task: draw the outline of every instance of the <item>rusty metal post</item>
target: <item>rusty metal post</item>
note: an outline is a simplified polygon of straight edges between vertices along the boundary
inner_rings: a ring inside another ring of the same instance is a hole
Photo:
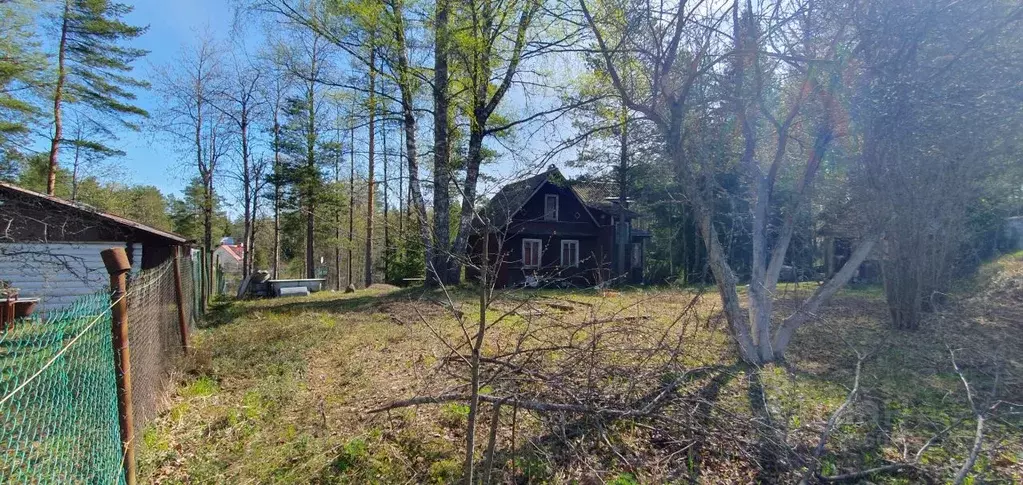
[[[111,248],[101,252],[101,257],[110,276],[112,323],[112,339],[113,343],[120,435],[123,444],[125,480],[128,485],[136,485],[136,472],[132,394],[126,288],[127,284],[127,275],[131,268],[125,250],[121,248]]]
[[[182,288],[180,264],[179,258],[181,246],[174,246],[173,256],[174,270],[175,294],[178,313],[179,328],[181,336],[181,341],[183,352],[187,354],[189,350],[189,326],[186,318],[184,304],[184,298]]]

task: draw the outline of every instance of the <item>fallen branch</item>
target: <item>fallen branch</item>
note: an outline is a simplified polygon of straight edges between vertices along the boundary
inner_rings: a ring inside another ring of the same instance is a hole
[[[601,319],[594,320],[587,323],[592,324],[601,324],[619,322],[631,322],[635,321],[648,320],[652,318],[651,315],[640,315],[638,316],[620,316]]]
[[[892,473],[908,469],[917,469],[916,465],[911,463],[897,463],[868,469],[846,474],[831,476],[818,476],[819,479],[825,482],[834,483],[854,481],[869,477],[875,474],[888,473]]]
[[[982,410],[978,407],[969,383],[964,374],[958,365],[955,356],[955,352],[949,347],[952,365],[964,385],[968,401],[977,421],[975,431],[974,441],[969,455],[966,461],[958,471],[953,482],[955,485],[959,485],[963,483],[974,466],[982,448],[985,428],[985,422],[986,414],[995,408],[1000,403],[996,403],[988,409]],[[998,377],[996,376],[994,387],[991,394],[992,398],[996,395],[998,381]]]
[[[973,445],[967,461],[962,466],[958,472],[953,483],[959,485],[963,483],[974,466],[976,462],[982,447],[984,434],[985,417],[983,413],[978,413],[976,417],[977,422]]]
[[[565,311],[573,311],[576,309],[574,306],[562,303],[556,302],[546,302],[545,305],[556,310]]]
[[[495,404],[500,403],[524,409],[541,412],[565,412],[611,416],[621,418],[650,416],[655,414],[651,411],[643,410],[627,410],[608,408],[602,408],[589,406],[514,399],[506,397],[500,397],[489,395],[479,395],[479,401]],[[429,404],[440,404],[449,402],[469,400],[470,396],[466,394],[444,394],[436,396],[426,396],[413,398],[405,400],[395,401],[382,407],[369,410],[368,413],[374,414],[400,408]]]

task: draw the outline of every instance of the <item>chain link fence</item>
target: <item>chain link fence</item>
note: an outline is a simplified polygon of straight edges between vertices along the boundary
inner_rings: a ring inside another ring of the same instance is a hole
[[[124,483],[124,456],[118,416],[117,381],[111,329],[112,319],[110,291],[104,290],[82,298],[59,312],[18,320],[0,332],[0,483]],[[174,263],[173,258],[157,267],[130,276],[126,295],[135,436],[139,439],[142,429],[166,408],[176,362],[184,353]],[[180,259],[181,307],[184,312],[187,331],[201,318],[200,265],[187,256]]]
[[[199,272],[200,264],[191,257],[184,257],[180,261],[181,282],[182,286],[184,310],[190,328],[194,328],[200,317],[202,295],[197,291],[200,287],[201,276]]]
[[[132,372],[132,397],[135,433],[139,435],[143,427],[167,407],[167,388],[171,381],[171,375],[177,361],[183,354],[183,338],[179,321],[175,283],[175,261],[169,260],[158,267],[141,272],[130,279],[128,285],[128,320],[131,368]],[[183,296],[182,301],[190,299]]]
[[[121,449],[110,324],[111,320],[109,292],[103,291],[82,298],[59,313],[48,315],[45,319],[33,318],[19,320],[0,335],[0,381],[2,424],[0,431],[0,483],[109,483],[121,480]]]

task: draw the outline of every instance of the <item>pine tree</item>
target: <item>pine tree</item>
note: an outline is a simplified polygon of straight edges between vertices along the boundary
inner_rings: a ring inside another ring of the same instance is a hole
[[[138,130],[133,118],[149,116],[145,110],[133,104],[136,96],[131,89],[149,87],[147,82],[131,77],[132,63],[147,54],[147,51],[121,45],[142,35],[149,28],[130,25],[120,20],[134,9],[130,6],[105,0],[64,0],[62,12],[57,17],[60,27],[60,36],[57,55],[57,78],[52,96],[54,127],[49,157],[48,193],[53,193],[60,146],[63,139],[63,107],[64,103],[85,109],[97,115],[114,120],[129,129]]]
[[[29,133],[32,123],[39,112],[38,108],[31,100],[41,84],[40,73],[44,71],[45,59],[38,49],[39,46],[31,31],[32,21],[30,4],[23,0],[0,2],[0,152],[17,151],[16,147],[24,143],[24,137]],[[7,153],[0,154],[0,158],[7,159]]]

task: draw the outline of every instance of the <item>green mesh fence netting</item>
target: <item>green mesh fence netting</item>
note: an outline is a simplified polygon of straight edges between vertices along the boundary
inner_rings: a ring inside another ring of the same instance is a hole
[[[111,329],[110,294],[105,290],[80,299],[61,311],[19,320],[0,333],[0,483],[120,483],[124,482]],[[176,360],[183,354],[173,259],[163,264],[131,276],[128,283],[127,299],[135,436],[140,436],[144,427],[166,409]],[[182,301],[188,326],[194,326],[200,316],[202,266],[187,256],[181,262]]]
[[[63,310],[40,317],[19,320],[0,335],[0,483],[115,483],[123,481],[111,334],[110,298],[108,292],[102,291],[82,298]]]

